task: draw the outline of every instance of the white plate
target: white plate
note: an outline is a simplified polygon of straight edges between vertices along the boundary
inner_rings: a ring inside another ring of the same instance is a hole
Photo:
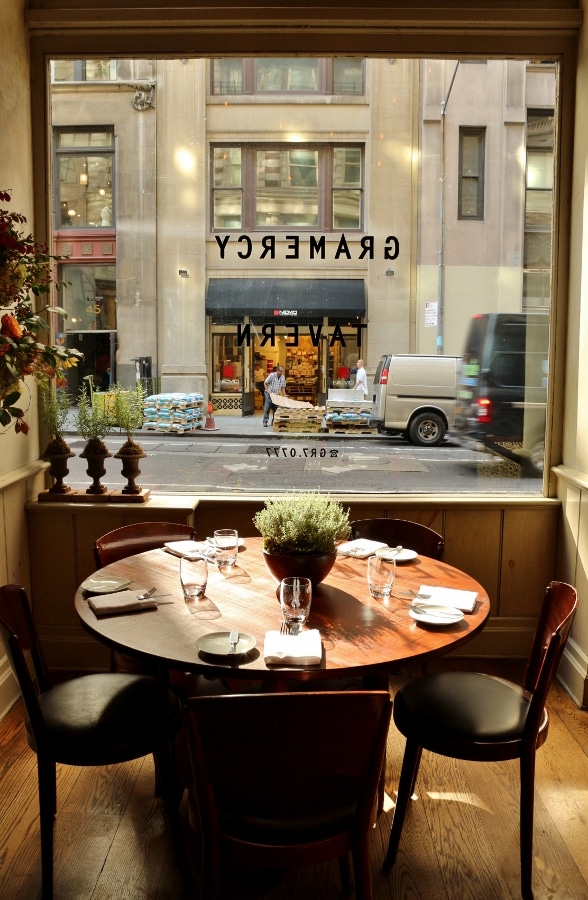
[[[464,613],[460,610],[451,607],[443,606],[429,605],[424,612],[420,607],[418,611],[413,609],[409,609],[409,613],[412,618],[419,622],[436,625],[449,625],[454,624],[460,621],[464,618]]]
[[[201,636],[196,643],[198,650],[210,655],[226,657],[234,656],[240,656],[248,652],[254,648],[256,644],[256,640],[253,636],[240,632],[235,654],[230,654],[230,631],[219,632],[211,633]]]
[[[102,594],[113,593],[125,589],[128,585],[132,583],[129,579],[115,576],[108,577],[104,576],[91,576],[82,583],[81,587],[85,590],[93,593]]]
[[[376,551],[376,555],[388,560],[395,560],[399,563],[407,562],[417,558],[418,554],[414,551],[406,548],[404,548],[398,553],[393,549],[385,548],[380,550]]]

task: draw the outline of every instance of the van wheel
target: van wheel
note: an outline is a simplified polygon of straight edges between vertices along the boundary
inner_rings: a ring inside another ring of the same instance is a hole
[[[413,418],[409,424],[408,433],[410,439],[413,444],[423,446],[436,446],[440,444],[445,436],[446,430],[445,424],[442,418],[438,415],[434,413],[421,413]]]

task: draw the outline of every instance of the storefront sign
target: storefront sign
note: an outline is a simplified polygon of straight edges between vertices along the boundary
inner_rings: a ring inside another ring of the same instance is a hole
[[[308,259],[326,259],[327,246],[333,250],[333,260],[342,258],[353,260],[353,255],[346,237],[343,233],[336,244],[331,242],[327,245],[325,235],[318,236],[310,234],[307,239],[297,235],[288,235],[280,236],[280,241],[287,242],[284,259],[295,260],[301,259],[301,242],[308,240]],[[240,246],[235,255],[241,259],[248,259],[252,256],[254,240],[247,235],[229,236],[214,235],[219,248],[221,261],[225,259],[225,251],[230,242],[235,242]],[[374,235],[364,235],[358,240],[354,237],[351,241],[352,248],[357,245],[361,248],[357,256],[358,260],[368,259],[374,261],[376,251]],[[273,261],[276,257],[276,235],[261,235],[255,238],[255,243],[260,245],[259,259],[269,258]],[[383,259],[389,261],[397,259],[399,254],[399,239],[394,236],[386,236],[381,251]]]
[[[275,346],[276,340],[276,323],[266,323],[261,326],[260,348],[264,346],[269,342],[271,347]],[[237,323],[237,342],[238,346],[246,345],[247,347],[251,346],[251,323],[245,324]],[[285,347],[297,347],[299,343],[301,325],[295,324],[290,326],[285,336]],[[344,348],[346,344],[340,323],[336,322],[331,335],[324,335],[329,341],[329,347],[339,342]],[[312,346],[317,347],[322,337],[323,324],[315,325],[309,324],[307,328],[311,339]],[[357,348],[362,347],[362,331],[367,328],[367,324],[357,323],[349,325],[345,322],[345,327],[356,331]]]

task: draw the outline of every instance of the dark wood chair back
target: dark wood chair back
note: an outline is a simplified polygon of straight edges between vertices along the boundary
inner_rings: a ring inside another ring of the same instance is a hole
[[[192,526],[174,523],[162,522],[142,522],[120,527],[96,539],[94,551],[96,566],[100,568],[124,558],[161,547],[168,541],[189,540],[193,538],[194,532]]]
[[[187,702],[186,724],[203,835],[203,895],[211,900],[219,895],[222,851],[229,851],[239,859],[268,866],[301,866],[338,857],[344,875],[350,850],[353,854],[357,897],[370,898],[369,833],[384,756],[391,709],[390,695],[385,690],[243,695],[194,698]]]
[[[442,561],[444,552],[444,537],[432,529],[420,523],[407,520],[383,518],[374,518],[351,521],[352,539],[361,538],[385,542],[392,547],[401,545],[418,553]]]

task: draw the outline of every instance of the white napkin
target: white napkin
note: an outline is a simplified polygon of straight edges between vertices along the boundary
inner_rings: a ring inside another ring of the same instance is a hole
[[[322,659],[322,646],[320,632],[316,629],[301,632],[297,635],[283,634],[278,631],[269,631],[265,633],[264,650],[264,659],[267,664],[300,665],[306,666],[319,664]]]
[[[138,600],[138,592],[127,590],[115,593],[98,596],[90,598],[88,602],[91,607],[97,616],[102,615],[109,615],[157,608],[157,601],[153,599],[147,599],[142,601]]]
[[[382,549],[388,547],[387,543],[366,539],[356,539],[342,544],[337,547],[338,554],[345,556],[349,556],[357,558],[365,558],[375,554],[376,550]]]
[[[478,594],[474,591],[470,591],[441,587],[433,587],[429,585],[421,585],[418,592],[420,596],[414,599],[414,603],[420,606],[425,606],[429,604],[448,606],[467,612],[472,612],[475,606]]]
[[[184,541],[178,541],[168,542],[164,544],[164,548],[170,553],[179,557],[192,558],[200,556],[212,557],[216,556],[216,551],[206,542],[198,542],[188,540]]]

